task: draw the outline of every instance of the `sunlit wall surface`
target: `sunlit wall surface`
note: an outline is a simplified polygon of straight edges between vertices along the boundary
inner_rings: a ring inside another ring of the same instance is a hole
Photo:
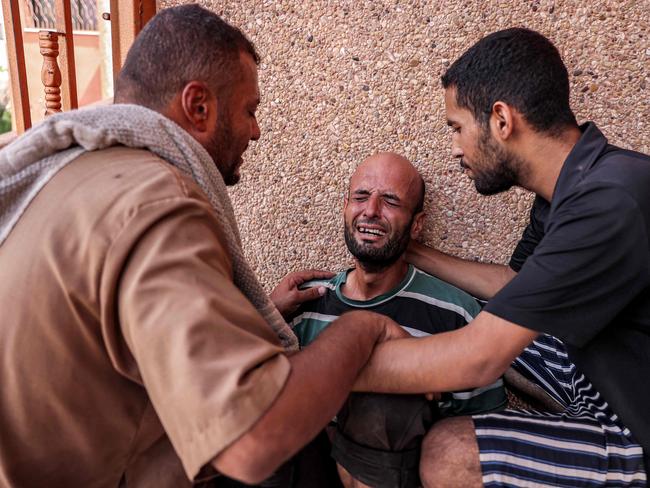
[[[200,2],[240,27],[252,38],[263,57],[259,73],[263,100],[258,113],[263,137],[246,151],[242,182],[232,191],[247,256],[268,287],[289,270],[313,266],[337,270],[351,263],[342,238],[341,206],[348,178],[361,159],[378,150],[393,150],[408,156],[420,170],[428,183],[426,241],[456,255],[488,261],[506,262],[525,224],[532,196],[518,188],[497,197],[479,197],[452,157],[439,79],[446,67],[479,38],[492,31],[513,26],[525,26],[542,32],[556,43],[568,67],[572,89],[572,103],[579,121],[595,120],[612,143],[650,153],[650,1],[477,1],[380,1],[318,2],[240,0],[223,2]],[[168,7],[182,2],[162,0],[159,7]]]

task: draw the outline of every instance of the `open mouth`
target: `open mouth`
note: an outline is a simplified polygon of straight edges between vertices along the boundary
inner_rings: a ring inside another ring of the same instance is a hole
[[[362,234],[370,236],[376,236],[380,237],[385,235],[387,233],[383,229],[377,226],[372,226],[361,224],[357,226],[357,231]]]

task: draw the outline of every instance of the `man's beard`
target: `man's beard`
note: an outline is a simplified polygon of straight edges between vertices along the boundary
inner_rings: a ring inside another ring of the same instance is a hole
[[[487,129],[482,132],[478,142],[478,159],[471,168],[474,174],[474,184],[478,192],[483,195],[492,195],[506,191],[519,182],[522,161],[518,158],[501,148],[493,139]]]
[[[410,221],[405,227],[394,233],[382,247],[376,247],[359,242],[354,238],[354,228],[345,223],[344,228],[344,235],[346,244],[349,251],[357,260],[362,268],[368,272],[377,272],[386,269],[397,261],[404,253],[410,241],[410,231],[413,220],[413,216]],[[363,223],[372,224],[370,220]],[[352,226],[358,225],[353,222]]]
[[[235,158],[232,152],[233,137],[232,136],[232,130],[230,126],[230,113],[228,109],[224,107],[219,109],[217,121],[217,127],[209,143],[207,150],[215,163],[224,180],[224,183],[229,186],[237,184],[240,180],[240,176],[237,171],[237,167],[239,163],[239,157]]]

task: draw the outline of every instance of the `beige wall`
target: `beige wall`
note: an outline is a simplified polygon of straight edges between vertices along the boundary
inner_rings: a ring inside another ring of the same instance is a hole
[[[357,163],[377,150],[395,150],[411,158],[428,182],[426,241],[458,256],[505,263],[525,223],[531,197],[519,188],[497,197],[480,197],[451,158],[439,79],[445,68],[473,43],[491,31],[513,26],[524,26],[541,31],[556,43],[569,69],[572,88],[572,103],[579,120],[595,120],[613,143],[650,153],[650,0],[601,1],[425,1],[242,1],[200,2],[243,29],[255,43],[263,58],[259,73],[263,99],[258,113],[263,138],[248,149],[242,181],[232,192],[247,256],[268,287],[288,271],[309,265],[339,270],[350,262],[342,238],[341,205],[348,178]],[[183,3],[175,0],[161,0],[161,8]]]

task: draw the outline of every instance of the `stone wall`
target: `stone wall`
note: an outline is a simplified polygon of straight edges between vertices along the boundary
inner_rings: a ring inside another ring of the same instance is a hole
[[[556,43],[569,70],[572,88],[572,104],[579,121],[595,120],[612,143],[650,153],[650,0],[592,1],[433,1],[242,1],[200,2],[244,30],[254,42],[263,58],[259,72],[263,100],[258,112],[262,139],[252,144],[245,156],[242,181],[232,192],[247,256],[263,281],[269,287],[288,271],[306,266],[339,270],[351,262],[342,239],[341,208],[347,181],[355,166],[368,155],[379,150],[396,150],[411,159],[424,176],[428,186],[425,241],[457,256],[495,262],[506,262],[526,221],[532,195],[519,189],[494,197],[480,197],[452,157],[439,79],[445,68],[473,43],[493,30],[522,25],[542,32]],[[161,0],[161,9],[184,2]]]

